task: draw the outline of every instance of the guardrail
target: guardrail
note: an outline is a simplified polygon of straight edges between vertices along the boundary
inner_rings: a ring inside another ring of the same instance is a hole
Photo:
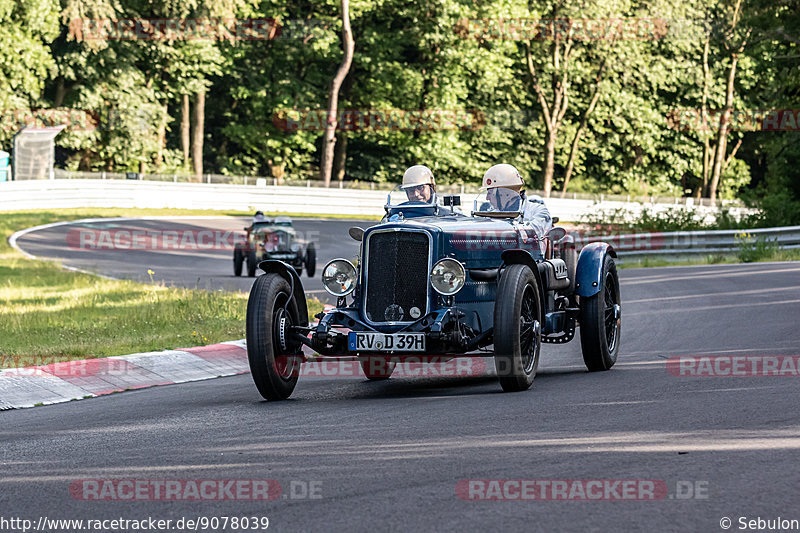
[[[210,174],[204,174],[200,176],[176,173],[168,174],[151,174],[107,172],[70,171],[61,169],[54,169],[55,179],[70,179],[135,180],[180,183],[196,183],[262,186],[269,185],[314,188],[324,188],[324,184],[321,180],[311,179],[283,178]],[[674,197],[650,195],[624,195],[600,193],[583,193],[571,192],[566,194],[563,200],[584,200],[593,203],[603,203],[607,202],[657,204],[683,206],[698,206],[714,208],[721,206],[742,207],[742,203],[736,200],[711,200],[707,198]],[[334,189],[349,189],[389,191],[395,187],[395,183],[349,180],[341,181],[333,180],[329,188]],[[479,190],[479,182],[466,184],[437,185],[437,192],[447,194],[477,194]],[[562,199],[560,191],[552,191],[552,199]],[[544,195],[544,191],[530,190],[530,194]]]
[[[335,214],[353,216],[382,216],[387,194],[386,190],[372,190],[281,185],[247,185],[116,179],[65,179],[0,182],[0,210],[93,207],[210,209],[236,211],[262,211],[319,214]],[[584,215],[601,210],[622,208],[635,215],[643,208],[643,204],[612,201],[606,199],[601,203],[588,199],[572,199],[550,198],[545,201],[552,214],[566,221],[577,221]],[[473,193],[465,192],[462,196],[463,211],[467,212],[472,209]],[[442,194],[460,193],[459,186],[438,187]],[[711,216],[715,210],[709,207],[697,207],[698,214]],[[647,204],[657,209],[667,209],[675,204]],[[732,208],[732,214],[742,208]]]
[[[0,183],[0,210],[83,208],[152,208],[207,209],[225,211],[256,211],[320,214],[324,215],[337,214],[358,217],[378,217],[383,215],[387,191],[283,186],[252,186],[223,184],[175,183],[139,180],[81,180],[79,187],[73,180],[56,179],[6,182]],[[572,232],[578,248],[590,242],[605,241],[613,245],[623,261],[639,259],[645,257],[728,253],[735,252],[742,242],[742,230],[696,231],[661,233],[631,233],[611,235],[600,235],[579,231]],[[576,221],[581,215],[597,209],[615,208],[626,204],[618,202],[595,203],[589,200],[550,198],[545,201],[552,214],[564,220]],[[781,248],[800,248],[800,226],[746,230],[752,239],[761,238],[776,242]],[[471,200],[468,195],[463,206],[465,213],[471,209]],[[641,209],[641,204],[631,204],[630,210]]]
[[[612,245],[622,261],[634,261],[648,257],[668,258],[672,256],[728,254],[737,251],[744,242],[752,243],[759,239],[775,242],[779,247],[785,249],[800,248],[800,226],[739,230],[694,231],[655,233],[634,233],[615,235],[592,235],[577,231],[572,233],[578,249],[591,242],[604,241]]]

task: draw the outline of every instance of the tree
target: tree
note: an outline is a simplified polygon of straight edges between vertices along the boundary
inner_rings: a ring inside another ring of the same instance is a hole
[[[341,65],[331,83],[328,111],[323,139],[321,162],[321,178],[325,186],[329,188],[334,159],[334,148],[336,140],[335,134],[337,122],[337,116],[339,92],[341,86],[350,69],[354,53],[354,41],[350,24],[349,0],[341,0],[342,32],[344,55]]]
[[[0,140],[7,141],[15,134],[18,127],[31,119],[27,111],[38,106],[45,81],[54,69],[55,63],[45,43],[54,40],[59,34],[58,3],[54,0],[30,0],[22,2],[15,0],[0,0],[0,48],[6,56],[0,63],[0,111],[3,115],[0,133]]]

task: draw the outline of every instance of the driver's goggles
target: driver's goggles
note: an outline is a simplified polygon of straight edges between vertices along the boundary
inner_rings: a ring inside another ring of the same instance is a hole
[[[425,192],[427,187],[430,185],[426,184],[421,184],[423,185],[419,185],[405,188],[407,194],[417,193],[421,194]]]

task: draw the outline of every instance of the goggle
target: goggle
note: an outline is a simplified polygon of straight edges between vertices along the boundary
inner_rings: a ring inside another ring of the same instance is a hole
[[[424,192],[429,185],[427,184],[416,185],[418,186],[409,187],[405,188],[407,194],[416,193],[416,192],[420,193]]]
[[[494,209],[499,210],[515,210],[519,208],[521,200],[520,195],[511,189],[500,187],[487,189],[487,200]]]

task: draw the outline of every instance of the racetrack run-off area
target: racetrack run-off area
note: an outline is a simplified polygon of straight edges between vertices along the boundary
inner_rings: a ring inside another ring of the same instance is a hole
[[[302,377],[291,400],[273,403],[261,400],[249,374],[154,388],[34,409],[3,412],[0,439],[2,471],[0,509],[37,522],[38,512],[51,518],[110,519],[245,516],[268,517],[270,531],[319,531],[386,531],[483,531],[491,529],[539,531],[719,531],[723,517],[738,527],[740,519],[800,518],[795,494],[800,478],[796,465],[800,436],[796,405],[800,380],[786,364],[800,356],[800,263],[790,262],[621,270],[622,328],[620,359],[609,372],[586,373],[577,340],[565,345],[545,345],[532,390],[504,395],[492,373],[467,377],[400,375],[379,383],[351,375]],[[246,290],[253,279],[232,276],[229,253],[190,254],[153,251],[78,251],[65,244],[66,226],[26,234],[17,244],[29,254],[62,259],[67,265],[145,282],[149,267],[167,284]],[[295,220],[298,232],[319,231],[319,265],[334,257],[357,254],[357,243],[346,236],[348,221]],[[217,490],[215,499],[190,500],[192,485],[207,480],[240,480],[245,492]],[[120,480],[138,481],[143,493],[153,497],[153,481],[172,480],[170,498],[129,498]],[[137,226],[240,227],[241,220],[141,221]],[[537,480],[536,501],[475,501],[481,498],[518,500],[522,485],[513,480]],[[759,355],[776,358],[777,369],[750,376]],[[307,280],[310,291],[319,288],[319,280]],[[624,497],[632,481],[636,498]],[[269,480],[271,491],[252,480]],[[679,356],[705,356],[680,363]]]

